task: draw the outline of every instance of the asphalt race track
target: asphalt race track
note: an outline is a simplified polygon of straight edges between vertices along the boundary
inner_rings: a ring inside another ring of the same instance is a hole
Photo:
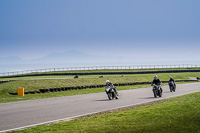
[[[126,107],[154,101],[159,100],[175,97],[191,93],[200,91],[200,83],[189,83],[187,84],[178,84],[176,92],[170,92],[168,86],[163,86],[163,96],[160,98],[154,98],[153,96],[152,87],[146,88],[119,91],[120,98],[117,100],[108,100],[106,93],[99,93],[79,95],[54,98],[43,99],[39,100],[24,101],[20,102],[6,103],[0,104],[0,132],[2,132],[19,129],[47,123],[55,122],[61,120],[69,120],[78,117],[92,114],[114,109]]]

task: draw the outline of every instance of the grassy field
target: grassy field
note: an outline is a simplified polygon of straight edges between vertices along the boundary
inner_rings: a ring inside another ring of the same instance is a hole
[[[154,104],[131,108],[126,110],[120,111],[116,111],[112,113],[97,115],[73,120],[66,122],[61,122],[56,124],[48,125],[43,125],[26,129],[21,131],[14,131],[11,133],[51,133],[55,132],[64,133],[111,133],[115,132],[120,133],[175,133],[199,133],[200,131],[200,92],[166,100],[154,103]]]
[[[66,91],[50,93],[38,94],[28,94],[23,97],[20,97],[13,95],[8,94],[8,92],[17,92],[17,88],[24,88],[26,92],[27,91],[32,91],[42,89],[54,88],[59,87],[64,87],[79,86],[90,85],[105,84],[105,80],[109,79],[112,83],[116,83],[137,82],[141,82],[152,81],[155,74],[134,74],[130,75],[124,75],[124,77],[121,77],[121,75],[104,75],[104,78],[99,78],[99,75],[91,75],[79,76],[79,78],[75,79],[71,76],[51,76],[27,77],[11,78],[11,80],[17,79],[19,81],[14,81],[1,84],[0,85],[0,103],[19,101],[27,100],[31,100],[44,98],[57,97],[73,95],[77,95],[84,94],[93,93],[104,92],[104,89],[102,88],[89,89],[81,90]],[[163,73],[157,74],[161,80],[161,81],[165,81],[169,80],[169,77],[174,76],[172,77],[176,80],[182,80],[189,79],[189,77],[200,77],[200,72],[188,72],[184,73]],[[128,89],[146,87],[151,86],[149,85],[141,85],[137,86],[131,86],[119,87],[116,89]],[[64,79],[48,79],[50,78],[66,78]]]

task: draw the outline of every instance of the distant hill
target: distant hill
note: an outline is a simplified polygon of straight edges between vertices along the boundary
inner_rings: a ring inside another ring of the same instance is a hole
[[[110,62],[110,61],[114,62],[118,62],[122,57],[106,56],[102,56],[92,55],[77,51],[73,50],[72,51],[68,51],[61,53],[52,53],[44,57],[38,59],[32,60],[31,61],[31,62],[44,63],[84,63],[101,62]]]
[[[0,64],[10,64],[25,63],[29,63],[27,64],[34,63],[89,63],[106,62],[118,62],[125,61],[126,59],[125,57],[107,56],[102,56],[92,55],[81,52],[74,50],[70,51],[68,51],[61,53],[52,53],[45,56],[41,58],[29,60],[22,60],[21,58],[17,57],[10,57],[0,58]]]
[[[10,56],[12,57],[1,57],[0,60],[0,64],[16,64],[23,63],[23,60],[21,58],[14,56]]]

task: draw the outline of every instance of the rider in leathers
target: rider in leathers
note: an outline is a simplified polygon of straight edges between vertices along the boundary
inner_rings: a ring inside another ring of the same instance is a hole
[[[172,81],[173,81],[174,86],[176,87],[175,81],[171,76],[169,82]]]
[[[157,75],[153,77],[155,78],[154,79],[151,85],[153,86],[153,84],[158,85],[161,91],[162,94],[163,89],[162,91],[161,85],[162,81],[161,83],[160,78],[159,80]]]
[[[117,95],[116,87],[108,80],[106,80],[106,87],[110,87],[113,88],[113,89]]]

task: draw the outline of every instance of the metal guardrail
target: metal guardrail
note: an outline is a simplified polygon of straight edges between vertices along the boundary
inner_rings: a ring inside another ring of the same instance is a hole
[[[71,67],[55,68],[48,68],[42,69],[28,70],[20,71],[10,72],[0,73],[0,76],[6,76],[17,75],[33,73],[47,72],[64,71],[82,70],[97,70],[114,69],[153,69],[170,68],[195,68],[200,67],[200,65],[186,64],[181,64],[177,65],[142,65],[126,66],[99,66],[83,67]]]

